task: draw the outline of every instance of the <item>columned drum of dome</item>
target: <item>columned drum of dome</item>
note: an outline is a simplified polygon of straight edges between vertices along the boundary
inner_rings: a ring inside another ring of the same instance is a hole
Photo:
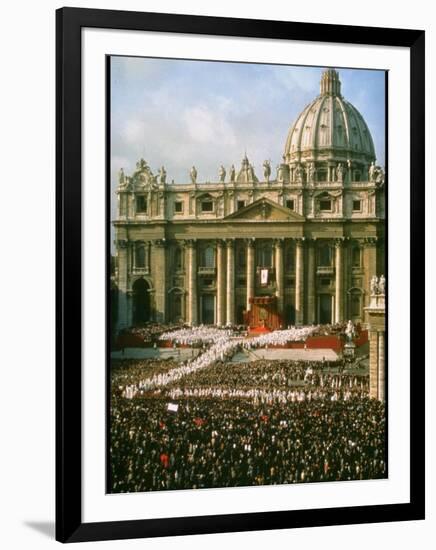
[[[117,193],[117,215],[115,220],[116,268],[113,280],[114,293],[118,289],[116,322],[118,330],[136,321],[155,320],[160,322],[183,321],[191,325],[240,323],[249,324],[255,319],[278,327],[293,324],[352,321],[364,323],[364,309],[369,303],[371,279],[384,272],[385,200],[383,168],[377,166],[373,140],[368,125],[356,107],[345,99],[339,71],[328,69],[320,73],[320,92],[289,125],[285,146],[277,155],[283,161],[274,169],[271,159],[255,166],[243,148],[240,154],[241,162],[225,166],[217,159],[216,180],[206,182],[197,166],[187,162],[187,182],[169,182],[163,165],[155,175],[146,160],[140,158],[131,174],[120,171]],[[137,289],[143,289],[140,300]]]

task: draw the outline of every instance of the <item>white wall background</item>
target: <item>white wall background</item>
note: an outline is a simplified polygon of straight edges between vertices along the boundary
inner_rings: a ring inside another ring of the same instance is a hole
[[[65,4],[51,0],[40,2],[23,1],[3,5],[1,19],[0,141],[1,167],[1,273],[0,417],[1,421],[0,466],[0,540],[3,548],[40,550],[55,546],[54,535],[54,284],[55,208],[54,204],[55,126],[55,9]],[[224,0],[209,3],[192,0],[151,0],[147,2],[136,0],[107,0],[103,2],[77,0],[69,4],[74,6],[226,16],[426,29],[427,35],[427,158],[432,150],[430,132],[436,121],[430,99],[434,88],[434,48],[433,33],[436,29],[436,20],[432,13],[432,3],[425,0],[392,3],[369,0],[358,4],[345,0],[299,2]],[[422,549],[433,548],[436,534],[434,497],[435,479],[431,465],[436,456],[434,431],[435,405],[430,401],[436,388],[432,365],[435,354],[429,349],[426,387],[428,416],[427,427],[428,454],[427,491],[428,509],[426,522],[416,522],[185,537],[147,541],[148,547],[166,549],[240,547],[302,547],[308,549],[378,549],[388,545],[399,550],[414,547]],[[436,305],[430,282],[435,275],[430,256],[435,223],[429,218],[435,195],[431,188],[431,165],[427,162],[427,308],[430,312]],[[145,541],[104,542],[106,548],[139,548]],[[434,327],[427,313],[427,338],[429,342]]]

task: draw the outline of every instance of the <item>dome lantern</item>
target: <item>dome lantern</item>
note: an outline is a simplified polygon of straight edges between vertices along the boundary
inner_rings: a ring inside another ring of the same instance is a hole
[[[323,72],[321,79],[320,86],[320,91],[321,95],[328,95],[341,96],[341,83],[339,78],[339,74],[336,70],[332,69],[328,69]]]

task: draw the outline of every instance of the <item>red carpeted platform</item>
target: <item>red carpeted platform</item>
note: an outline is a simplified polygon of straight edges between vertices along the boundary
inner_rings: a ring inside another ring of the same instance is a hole
[[[271,331],[269,328],[260,326],[258,327],[250,327],[248,328],[248,332],[249,336],[256,336],[267,333],[270,333]]]

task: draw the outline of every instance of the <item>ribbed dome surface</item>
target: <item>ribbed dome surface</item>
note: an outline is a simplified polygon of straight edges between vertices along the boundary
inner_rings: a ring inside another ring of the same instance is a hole
[[[305,152],[305,157],[311,150],[316,157],[316,151],[334,150],[332,156],[342,155],[352,158],[357,156],[370,162],[375,160],[375,152],[372,137],[365,121],[357,109],[350,103],[343,98],[340,92],[341,85],[337,71],[330,69],[323,73],[321,81],[321,94],[303,110],[291,128],[288,135],[285,148],[285,156],[287,163],[299,159],[301,153]]]

